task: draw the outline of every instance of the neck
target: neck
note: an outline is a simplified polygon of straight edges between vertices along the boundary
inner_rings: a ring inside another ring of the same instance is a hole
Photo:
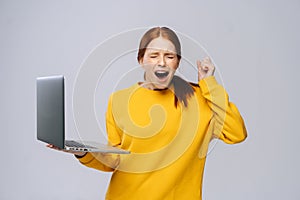
[[[170,90],[174,91],[174,87],[173,84],[171,84],[167,87],[163,88],[159,88],[155,87],[156,86],[152,83],[150,83],[146,81],[144,82],[138,82],[138,83],[140,86],[150,90],[157,91],[161,91]]]

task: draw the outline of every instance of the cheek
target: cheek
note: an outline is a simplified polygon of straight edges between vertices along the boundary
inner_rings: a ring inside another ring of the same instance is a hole
[[[168,66],[174,70],[178,70],[177,69],[179,65],[179,62],[175,61],[177,62],[170,62]]]
[[[143,60],[143,64],[146,65],[150,65],[156,63],[152,60],[154,59],[148,58],[144,58]]]
[[[151,62],[151,60],[144,59],[142,63],[141,61],[140,64],[145,70],[153,68],[155,65],[155,63]]]

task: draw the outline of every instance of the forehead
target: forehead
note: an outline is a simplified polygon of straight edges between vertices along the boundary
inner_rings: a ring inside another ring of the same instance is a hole
[[[152,51],[155,50],[160,50],[172,52],[176,52],[176,49],[173,43],[169,40],[162,37],[159,37],[154,39],[148,44],[147,49],[148,50]]]

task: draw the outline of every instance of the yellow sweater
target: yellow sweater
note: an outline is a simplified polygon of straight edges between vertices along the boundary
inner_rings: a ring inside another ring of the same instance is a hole
[[[203,173],[208,146],[211,139],[218,138],[229,144],[237,143],[243,141],[247,135],[243,120],[234,104],[228,101],[228,96],[223,87],[216,82],[215,78],[212,76],[199,81],[199,87],[194,86],[195,92],[188,102],[188,107],[180,106],[174,107],[174,95],[172,90],[155,91],[144,88],[136,84],[126,89],[115,92],[110,98],[106,115],[108,139],[112,145],[131,151],[131,155],[108,155],[106,159],[100,158],[95,154],[90,153],[79,159],[81,163],[89,167],[104,171],[113,171],[111,181],[107,192],[106,199],[115,200],[201,200]],[[111,168],[118,162],[117,169]]]

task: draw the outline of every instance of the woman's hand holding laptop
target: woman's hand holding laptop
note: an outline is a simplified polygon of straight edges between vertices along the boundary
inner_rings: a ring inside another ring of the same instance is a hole
[[[100,161],[101,161],[107,164],[111,167],[113,168],[117,168],[120,162],[120,156],[119,154],[107,153],[93,152],[92,154]],[[62,149],[51,144],[47,144],[46,147],[56,150],[72,154],[78,158],[80,158],[84,157],[87,153],[88,152],[74,151]]]

